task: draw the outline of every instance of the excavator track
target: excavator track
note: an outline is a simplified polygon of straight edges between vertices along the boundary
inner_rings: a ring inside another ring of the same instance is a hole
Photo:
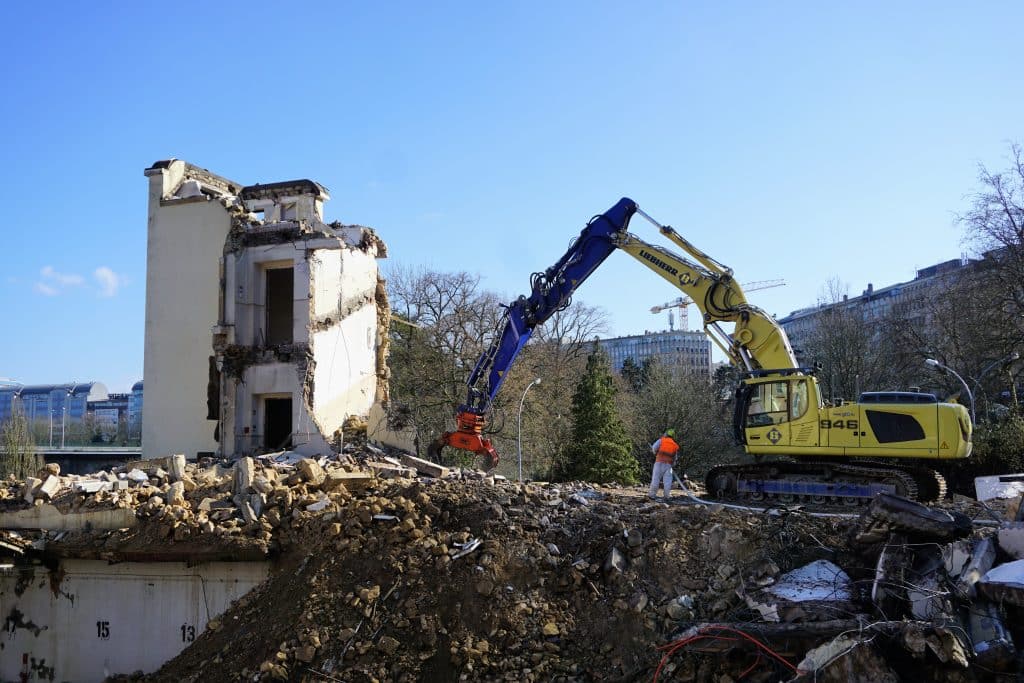
[[[934,470],[921,466],[872,461],[799,461],[775,460],[741,465],[724,465],[712,468],[705,480],[709,496],[722,500],[755,503],[807,504],[824,507],[853,507],[865,505],[879,493],[885,492],[921,502],[927,502],[941,498],[946,494],[945,480]]]
[[[937,471],[928,467],[901,462],[867,459],[856,459],[851,463],[890,470],[899,469],[907,473],[914,478],[918,489],[918,502],[930,502],[943,499],[947,493],[947,484],[945,478]]]

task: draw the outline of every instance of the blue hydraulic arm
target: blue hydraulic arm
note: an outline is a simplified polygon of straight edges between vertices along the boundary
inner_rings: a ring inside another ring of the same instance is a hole
[[[558,262],[543,272],[534,273],[531,278],[531,292],[529,296],[521,296],[508,306],[499,331],[488,349],[482,354],[469,378],[466,402],[458,407],[456,431],[443,434],[428,450],[436,456],[442,447],[447,446],[473,451],[489,459],[490,468],[497,464],[498,457],[489,440],[482,437],[482,430],[486,423],[486,415],[511,366],[536,327],[570,304],[572,294],[617,247],[617,236],[625,234],[628,224],[638,207],[631,199],[623,198],[606,212],[591,219]]]

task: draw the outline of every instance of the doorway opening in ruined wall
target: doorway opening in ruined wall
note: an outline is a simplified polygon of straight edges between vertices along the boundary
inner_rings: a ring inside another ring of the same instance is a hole
[[[292,448],[292,396],[268,396],[263,398],[263,404],[264,422],[263,426],[264,440],[263,447],[271,451]]]
[[[266,318],[265,322],[266,336],[266,342],[268,346],[293,343],[294,313],[294,267],[275,267],[266,269]]]

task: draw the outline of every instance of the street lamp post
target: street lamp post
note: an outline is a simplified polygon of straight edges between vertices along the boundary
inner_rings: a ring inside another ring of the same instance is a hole
[[[25,387],[23,383],[15,380],[4,378],[0,378],[0,389],[5,389],[17,386],[11,397],[10,412],[9,418],[13,420],[16,414],[16,401],[21,398],[21,394]]]
[[[66,390],[66,395],[63,402],[62,409],[61,438],[61,449],[64,449],[65,445],[65,427],[67,412],[67,405],[74,392],[77,387],[77,382],[72,385],[70,389]]]
[[[948,372],[959,380],[967,394],[970,404],[970,411],[972,423],[976,423],[974,396],[965,380],[958,374],[950,368],[946,366],[934,359],[929,358],[925,360],[925,364],[931,367]]]
[[[524,390],[519,407],[517,423],[517,439],[518,461],[518,481],[522,483],[522,459],[521,436],[521,420],[523,407],[527,393],[531,387],[541,383],[541,378],[538,377],[529,384]]]
[[[1017,351],[1014,351],[1005,357],[992,362],[987,366],[983,370],[974,381],[976,387],[983,398],[985,398],[986,413],[987,413],[989,403],[981,383],[986,375],[995,367],[1018,360],[1021,357]]]

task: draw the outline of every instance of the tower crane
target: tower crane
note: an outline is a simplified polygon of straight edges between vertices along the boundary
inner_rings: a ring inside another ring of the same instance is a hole
[[[650,312],[656,314],[669,309],[669,330],[674,331],[674,322],[673,309],[679,308],[679,315],[680,329],[684,331],[688,330],[688,306],[694,302],[691,298],[684,296],[675,299],[659,306],[655,306],[650,309]],[[783,286],[787,283],[782,279],[766,280],[744,283],[742,286],[745,291],[754,291]]]

